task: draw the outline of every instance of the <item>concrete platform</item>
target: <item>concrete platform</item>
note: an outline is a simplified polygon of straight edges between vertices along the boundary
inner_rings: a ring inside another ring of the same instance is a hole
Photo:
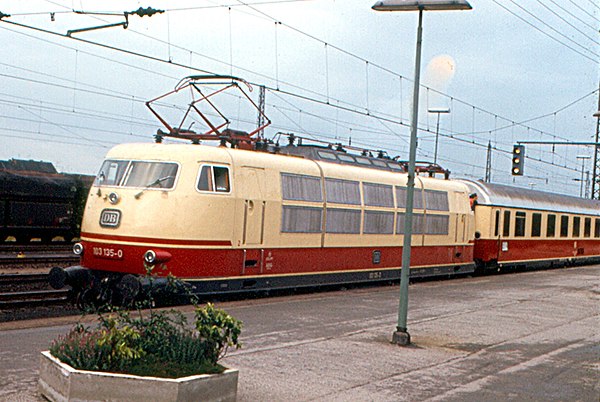
[[[598,401],[600,397],[600,266],[592,266],[453,280],[416,283],[410,286],[408,328],[414,344],[409,347],[400,347],[389,343],[397,320],[398,286],[392,286],[223,303],[219,305],[244,322],[243,349],[231,353],[222,361],[225,365],[239,369],[238,401],[496,401],[500,400],[579,401]],[[77,320],[62,318],[38,322],[0,323],[0,401],[43,401],[37,394],[39,351],[46,349],[51,339],[69,329],[67,322]]]

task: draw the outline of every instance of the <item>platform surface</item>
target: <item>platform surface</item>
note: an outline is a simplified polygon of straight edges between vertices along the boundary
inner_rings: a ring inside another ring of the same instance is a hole
[[[216,304],[244,322],[243,348],[229,353],[222,364],[240,369],[238,401],[586,401],[598,401],[600,397],[600,265],[512,274],[415,283],[410,286],[408,328],[414,344],[408,348],[389,343],[397,321],[399,286],[388,286],[220,303]],[[66,332],[77,319],[72,317],[31,322],[0,323],[0,401],[43,401],[37,393],[39,351],[46,349],[52,339]]]

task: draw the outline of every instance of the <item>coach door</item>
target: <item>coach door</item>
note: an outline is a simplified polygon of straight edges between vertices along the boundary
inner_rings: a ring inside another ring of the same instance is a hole
[[[263,195],[264,177],[264,170],[259,168],[242,167],[239,178],[237,182],[240,191],[239,193],[240,197],[243,201],[243,220],[242,245],[246,245],[250,246],[263,244],[264,238],[265,203]]]

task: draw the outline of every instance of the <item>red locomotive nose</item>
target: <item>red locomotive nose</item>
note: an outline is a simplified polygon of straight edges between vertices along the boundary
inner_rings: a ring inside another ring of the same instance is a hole
[[[160,250],[149,250],[145,252],[143,257],[145,262],[152,265],[169,261],[173,257],[169,252]]]

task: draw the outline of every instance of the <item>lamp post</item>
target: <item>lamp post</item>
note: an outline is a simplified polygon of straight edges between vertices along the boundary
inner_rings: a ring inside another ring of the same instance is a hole
[[[596,117],[596,126],[595,141],[596,143],[594,151],[593,171],[592,176],[592,180],[591,199],[600,199],[600,188],[598,188],[600,185],[600,162],[599,158],[600,148],[600,109],[600,96],[599,99],[599,110],[592,116]]]
[[[585,162],[587,159],[591,159],[591,156],[587,155],[579,155],[575,158],[582,160],[581,176],[580,193],[580,197],[583,197],[584,180],[584,176]]]
[[[468,10],[473,7],[465,0],[382,0],[376,2],[371,9],[378,11],[419,11],[417,36],[413,95],[408,174],[406,198],[406,204],[402,258],[398,321],[397,326],[392,338],[392,343],[405,346],[410,344],[410,336],[407,329],[408,287],[410,264],[413,210],[417,137],[418,109],[422,35],[422,23],[423,11]]]
[[[429,108],[428,112],[431,113],[436,113],[437,115],[436,134],[435,138],[434,159],[434,164],[437,164],[438,142],[439,134],[440,114],[446,114],[450,113],[450,109],[448,108]]]

